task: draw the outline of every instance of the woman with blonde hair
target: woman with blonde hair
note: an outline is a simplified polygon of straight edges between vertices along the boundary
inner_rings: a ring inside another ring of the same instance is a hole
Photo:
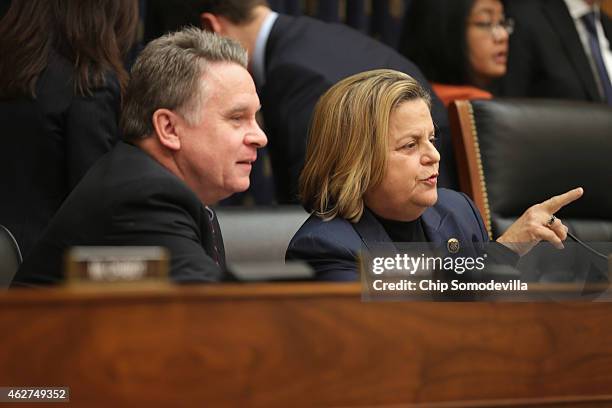
[[[303,260],[313,266],[319,280],[354,280],[358,277],[356,260],[359,252],[381,242],[430,242],[439,248],[451,238],[458,239],[466,255],[477,256],[475,243],[488,242],[488,235],[478,210],[465,194],[437,187],[438,168],[440,156],[435,146],[435,127],[431,119],[429,95],[414,79],[403,73],[384,69],[360,73],[340,81],[323,95],[316,106],[310,131],[305,164],[300,181],[300,192],[303,205],[313,213],[295,235],[289,245],[286,260]],[[547,240],[558,246],[566,238],[567,228],[552,214],[582,195],[582,188],[577,188],[528,209],[497,241],[519,255],[526,253],[540,240]]]

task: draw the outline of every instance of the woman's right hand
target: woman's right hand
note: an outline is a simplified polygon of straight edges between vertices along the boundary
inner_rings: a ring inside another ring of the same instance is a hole
[[[543,240],[550,242],[557,248],[562,249],[563,245],[562,241],[566,240],[568,228],[553,215],[563,207],[583,196],[583,189],[579,187],[557,196],[555,196],[541,203],[534,205],[527,210],[509,227],[507,231],[498,238],[497,242],[501,243],[519,255],[522,256],[529,252],[536,244]]]

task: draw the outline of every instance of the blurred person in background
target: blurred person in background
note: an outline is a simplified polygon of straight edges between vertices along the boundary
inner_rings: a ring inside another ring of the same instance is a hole
[[[513,31],[513,21],[505,18],[503,3],[499,0],[413,0],[407,11],[399,48],[402,53],[418,65],[432,85],[434,90],[446,106],[454,99],[490,99],[495,92],[496,80],[504,76],[506,69],[509,36]]]
[[[507,14],[515,19],[516,31],[510,41],[510,50],[507,75],[501,80],[500,96],[555,98],[580,100],[612,104],[612,19],[601,9],[599,0],[512,0],[507,2]]]
[[[9,7],[10,6],[11,0],[0,0],[0,19],[5,14]]]
[[[135,38],[138,14],[137,0],[14,0],[0,22],[0,123],[3,145],[0,155],[0,184],[3,188],[0,203],[0,223],[12,231],[26,258],[31,248],[63,201],[95,161],[110,149],[119,139],[118,123],[122,92],[129,77],[124,67],[124,60]]]

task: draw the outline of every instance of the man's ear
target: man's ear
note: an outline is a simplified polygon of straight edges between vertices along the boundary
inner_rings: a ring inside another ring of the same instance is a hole
[[[156,135],[161,145],[172,151],[178,151],[181,147],[181,142],[179,134],[179,130],[181,127],[181,118],[175,113],[170,110],[161,108],[163,109],[157,109],[153,114],[152,120]]]
[[[222,35],[223,33],[223,27],[219,18],[215,14],[204,12],[200,16],[201,27],[205,30],[213,32]]]

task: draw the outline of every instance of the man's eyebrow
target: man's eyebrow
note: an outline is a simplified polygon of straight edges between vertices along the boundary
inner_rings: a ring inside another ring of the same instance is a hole
[[[247,106],[245,105],[239,105],[231,108],[226,111],[225,110],[225,115],[228,116],[232,116],[233,114],[242,113],[247,110]]]
[[[249,106],[245,104],[241,104],[231,108],[225,112],[225,116],[232,116],[232,115],[241,113],[246,112],[250,110]],[[259,105],[256,111],[258,111],[261,109],[261,105]]]

